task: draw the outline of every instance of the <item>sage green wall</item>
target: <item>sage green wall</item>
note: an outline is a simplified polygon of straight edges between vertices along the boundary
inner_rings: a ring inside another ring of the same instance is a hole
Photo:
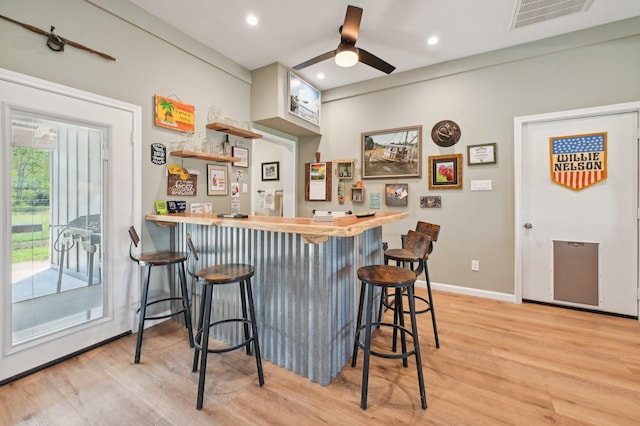
[[[197,169],[202,173],[198,181],[197,197],[167,197],[165,167],[150,163],[150,147],[152,143],[162,143],[169,148],[172,142],[184,139],[185,134],[156,127],[153,123],[153,99],[156,94],[165,96],[174,95],[182,101],[196,106],[196,129],[204,138],[207,110],[212,104],[221,106],[225,116],[241,121],[250,121],[250,72],[216,53],[172,30],[128,2],[121,0],[106,0],[90,2],[81,0],[4,0],[0,5],[0,14],[49,31],[49,25],[55,25],[57,34],[115,57],[117,61],[108,61],[96,55],[68,46],[63,53],[55,53],[45,46],[45,37],[0,19],[0,67],[137,105],[142,106],[142,214],[154,212],[154,200],[184,199],[190,202],[213,202],[215,211],[230,211],[230,197],[206,197],[206,161],[184,159],[184,166]],[[168,231],[143,222],[142,236],[145,249],[168,248]],[[250,192],[242,195],[241,204],[248,212],[250,204]],[[209,130],[206,135],[218,142],[222,141],[223,135]],[[92,3],[102,3],[122,19]],[[250,183],[249,169],[243,169],[245,182]],[[169,157],[168,162],[182,164],[182,159]],[[150,35],[149,30],[160,36]]]
[[[302,173],[305,162],[313,161],[314,152],[320,151],[323,160],[353,158],[357,160],[356,180],[360,177],[361,132],[418,125],[423,126],[422,177],[406,179],[367,179],[363,181],[367,198],[364,204],[347,202],[343,205],[337,204],[335,190],[332,203],[300,203],[297,210],[301,216],[310,214],[311,209],[369,211],[368,193],[384,191],[384,183],[409,183],[409,204],[407,208],[382,206],[382,210],[409,211],[409,219],[384,227],[384,239],[394,246],[399,246],[401,234],[421,220],[441,224],[442,230],[430,263],[431,278],[433,282],[509,294],[514,294],[514,161],[513,157],[514,117],[640,100],[640,19],[624,22],[625,28],[633,24],[637,35],[593,44],[594,33],[600,38],[602,28],[580,34],[585,46],[568,48],[580,42],[574,36],[558,38],[516,49],[467,59],[396,76],[391,83],[387,79],[334,90],[323,94],[322,117],[322,137],[319,142],[300,144],[298,170]],[[427,156],[463,153],[463,190],[428,191]],[[431,142],[430,134],[433,124],[444,119],[453,120],[461,126],[462,138],[454,147],[442,148]],[[466,145],[497,142],[497,165],[467,166]],[[424,195],[442,196],[442,209],[420,209],[419,198]],[[492,180],[494,190],[486,192],[470,192],[470,180]],[[480,260],[480,272],[471,272],[471,259]],[[608,26],[609,33],[616,33],[616,26]],[[305,181],[301,176],[299,186]]]

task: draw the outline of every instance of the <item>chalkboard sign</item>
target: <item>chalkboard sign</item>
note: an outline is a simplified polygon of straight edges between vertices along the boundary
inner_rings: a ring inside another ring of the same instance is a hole
[[[197,175],[189,175],[188,179],[182,180],[178,174],[169,174],[168,177],[167,195],[176,196],[196,196],[197,188]]]
[[[151,146],[151,163],[158,165],[162,165],[166,164],[166,146],[162,144],[158,143],[152,143]]]

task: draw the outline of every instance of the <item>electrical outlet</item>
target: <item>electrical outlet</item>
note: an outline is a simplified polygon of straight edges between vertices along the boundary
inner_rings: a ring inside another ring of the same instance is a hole
[[[474,271],[479,271],[479,261],[477,260],[472,260],[471,263],[471,270]]]

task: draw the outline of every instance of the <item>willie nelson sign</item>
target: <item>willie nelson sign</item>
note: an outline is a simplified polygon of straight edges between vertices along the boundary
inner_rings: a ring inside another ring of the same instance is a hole
[[[554,137],[550,137],[550,147],[551,179],[556,183],[574,190],[581,190],[606,179],[607,175],[607,164],[606,159],[607,149],[607,132],[590,134]]]

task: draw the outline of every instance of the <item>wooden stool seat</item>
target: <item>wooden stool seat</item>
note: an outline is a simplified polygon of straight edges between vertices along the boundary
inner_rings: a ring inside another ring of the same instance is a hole
[[[253,276],[255,272],[253,266],[245,264],[222,264],[204,268],[197,271],[196,276],[201,279],[213,284],[224,284],[235,283],[241,280],[245,280]]]

